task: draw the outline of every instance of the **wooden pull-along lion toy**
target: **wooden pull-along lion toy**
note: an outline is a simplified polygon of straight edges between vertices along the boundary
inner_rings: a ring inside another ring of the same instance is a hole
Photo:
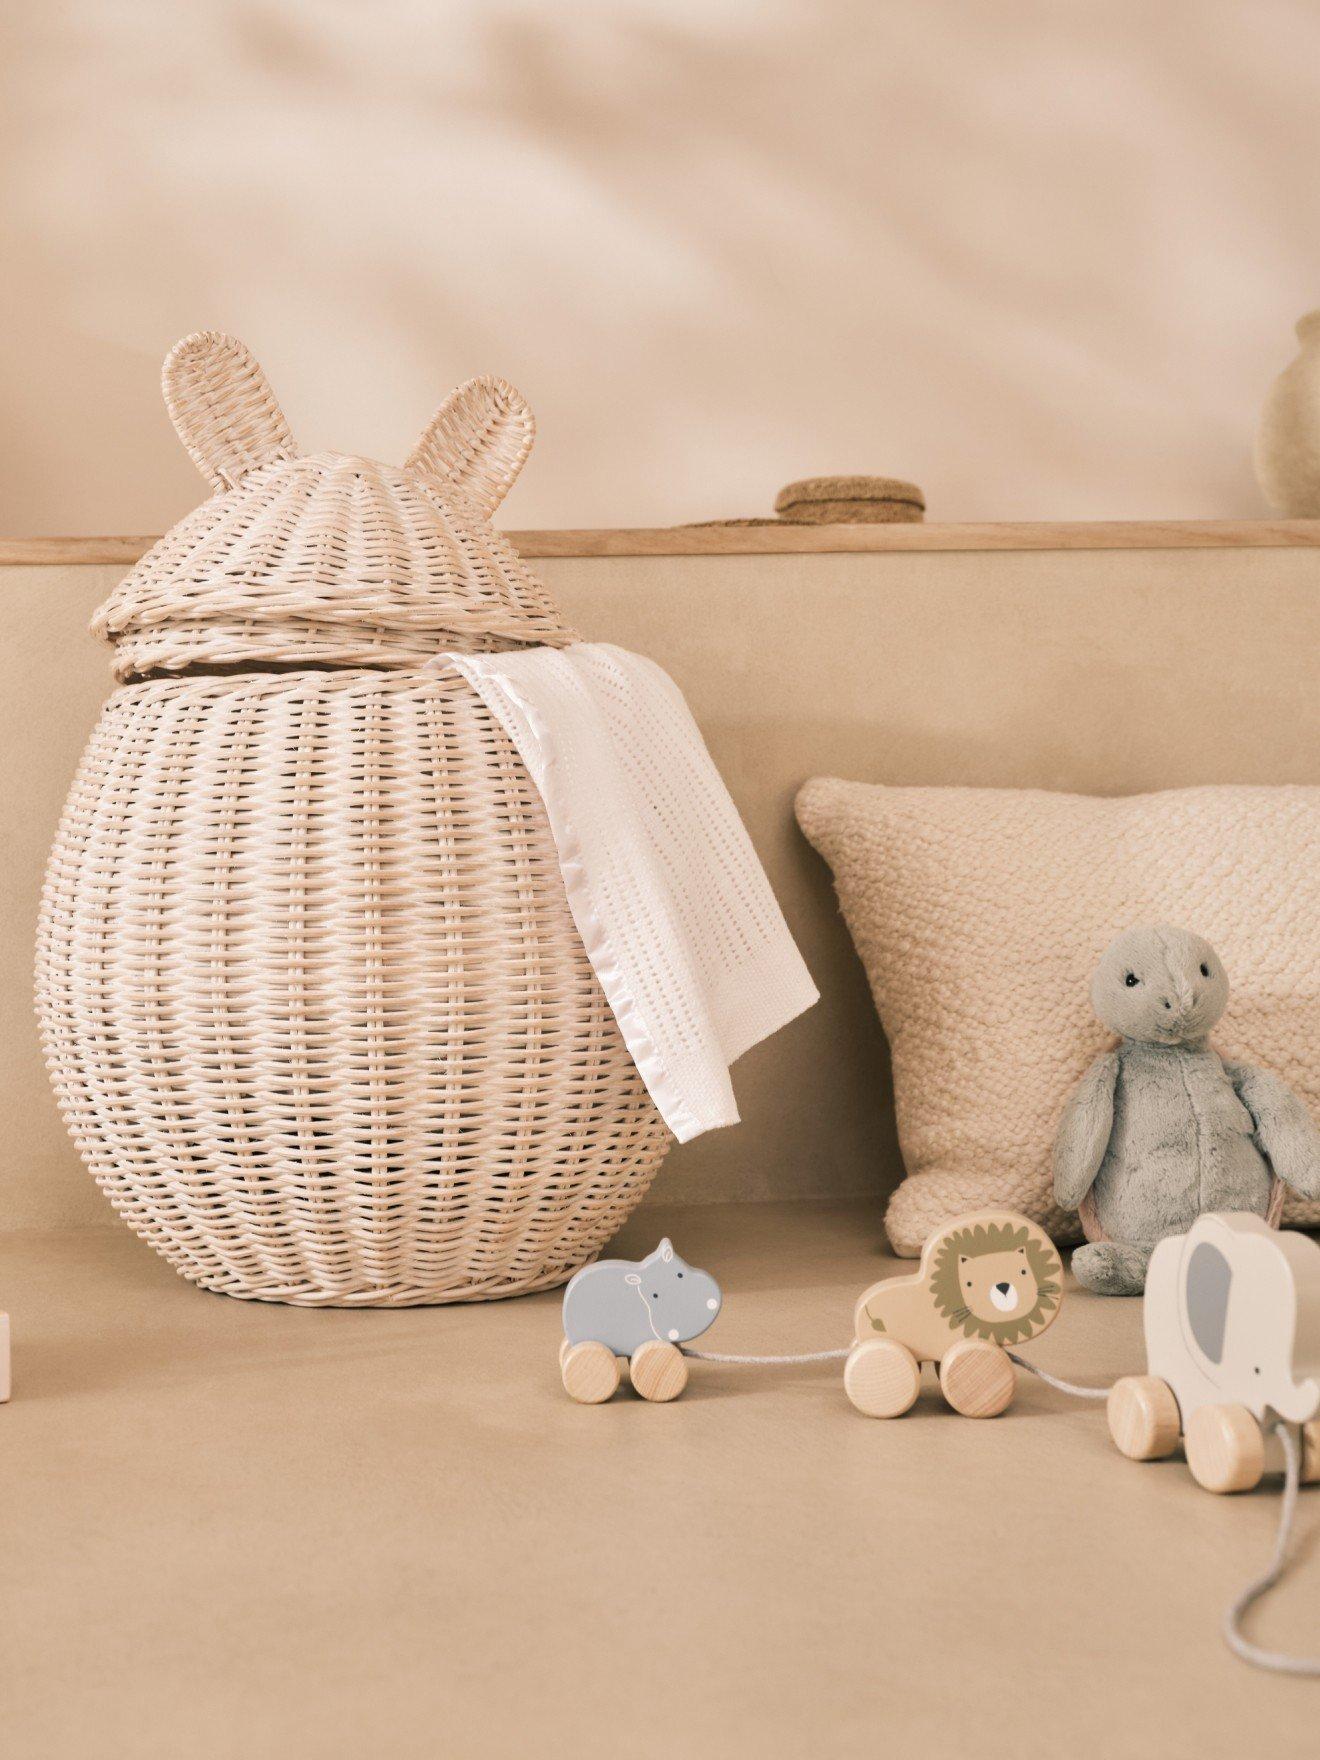
[[[928,1239],[916,1274],[876,1282],[858,1300],[854,1318],[855,1345],[847,1357],[843,1383],[853,1405],[868,1416],[895,1417],[907,1411],[918,1397],[923,1363],[936,1363],[941,1390],[949,1405],[964,1416],[981,1418],[999,1415],[1013,1400],[1016,1384],[1014,1364],[1007,1347],[1037,1338],[1058,1316],[1062,1298],[1062,1265],[1058,1252],[1041,1227],[1012,1212],[988,1212],[955,1219]]]

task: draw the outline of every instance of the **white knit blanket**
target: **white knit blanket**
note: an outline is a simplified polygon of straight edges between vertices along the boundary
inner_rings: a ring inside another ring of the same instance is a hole
[[[578,644],[562,651],[543,648],[491,654],[444,654],[431,667],[458,669],[510,736],[545,801],[573,917],[638,1070],[666,1123],[681,1142],[739,1119],[728,1068],[742,1053],[806,1009],[819,997],[736,810],[677,685],[652,661],[609,644]]]

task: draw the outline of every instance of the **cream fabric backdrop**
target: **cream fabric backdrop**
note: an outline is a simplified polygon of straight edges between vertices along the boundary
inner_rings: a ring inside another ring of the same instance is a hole
[[[918,478],[938,519],[1241,515],[1259,510],[1249,446],[1265,385],[1290,355],[1292,319],[1318,301],[1320,10],[1308,0],[921,0],[379,0],[354,7],[311,0],[67,0],[8,9],[0,63],[0,230],[6,311],[0,338],[0,534],[160,531],[196,499],[199,485],[169,432],[155,387],[161,353],[181,332],[231,327],[263,357],[304,441],[400,459],[444,390],[477,370],[518,382],[542,420],[542,443],[505,513],[511,526],[633,524],[765,511],[776,485],[807,470],[873,470]]]

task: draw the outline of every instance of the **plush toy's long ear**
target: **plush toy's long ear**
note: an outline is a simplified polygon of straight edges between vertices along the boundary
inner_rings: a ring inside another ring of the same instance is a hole
[[[220,491],[236,486],[250,471],[274,461],[298,456],[293,435],[261,368],[242,342],[219,332],[193,333],[176,344],[164,360],[162,386],[167,409],[179,437],[202,474]]]
[[[493,513],[508,492],[531,449],[535,434],[534,416],[518,391],[505,381],[490,377],[472,379],[450,394],[437,411],[408,458],[406,467],[451,483],[475,498],[488,516]]]

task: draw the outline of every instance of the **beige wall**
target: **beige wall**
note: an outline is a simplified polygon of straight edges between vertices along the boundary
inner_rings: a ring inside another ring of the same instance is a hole
[[[862,469],[916,476],[940,519],[1241,515],[1259,508],[1248,448],[1263,388],[1290,352],[1292,318],[1320,300],[1316,120],[1320,110],[1320,9],[1308,0],[763,0],[378,0],[357,6],[314,0],[67,0],[9,8],[0,61],[0,241],[5,312],[0,331],[0,534],[161,530],[197,498],[198,482],[170,436],[155,391],[160,354],[177,335],[200,326],[235,329],[264,357],[306,442],[400,458],[442,391],[474,371],[497,370],[518,381],[541,416],[542,446],[507,515],[513,526],[650,523],[764,510],[775,485],[806,470]]]

